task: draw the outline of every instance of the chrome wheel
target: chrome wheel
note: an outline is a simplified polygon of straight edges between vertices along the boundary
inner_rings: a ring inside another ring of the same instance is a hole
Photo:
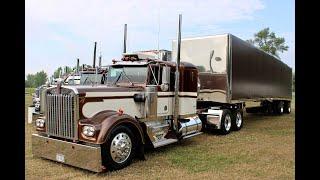
[[[282,114],[284,110],[284,108],[282,106],[280,109],[280,113]]]
[[[229,131],[231,127],[231,118],[229,114],[226,114],[224,124],[226,132],[227,131]]]
[[[132,148],[132,143],[130,138],[129,135],[123,132],[121,132],[114,137],[111,143],[110,149],[110,153],[113,160],[118,163],[122,163],[127,160],[130,155]]]
[[[288,108],[288,113],[292,112],[291,111],[291,108],[289,106]]]
[[[236,116],[236,125],[239,129],[241,127],[242,123],[242,116],[240,112],[238,112]]]

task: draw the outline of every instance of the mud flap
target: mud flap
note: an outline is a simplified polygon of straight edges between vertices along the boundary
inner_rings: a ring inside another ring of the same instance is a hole
[[[137,157],[141,160],[146,160],[144,152],[144,146],[145,145],[141,144],[138,149],[137,153]]]

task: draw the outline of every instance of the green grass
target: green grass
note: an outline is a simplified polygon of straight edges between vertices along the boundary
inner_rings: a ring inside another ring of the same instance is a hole
[[[223,169],[228,168],[230,164],[236,164],[239,162],[245,162],[250,163],[253,159],[249,157],[244,153],[239,152],[231,154],[225,152],[217,154],[212,154],[212,151],[209,150],[208,147],[192,147],[184,149],[177,149],[172,153],[169,154],[168,159],[176,166],[181,168],[185,168],[189,173],[194,173],[211,171],[211,170],[215,171],[219,171]]]
[[[36,88],[25,88],[25,94],[30,94],[34,93]]]
[[[207,133],[166,146],[152,150],[146,150],[146,161],[136,160],[127,168],[117,171],[98,174],[58,163],[38,158],[32,157],[31,142],[31,134],[35,132],[33,125],[25,123],[26,129],[25,155],[26,165],[26,179],[294,179],[294,135],[295,131],[294,126],[295,116],[294,111],[295,103],[293,98],[292,107],[292,113],[288,115],[277,116],[245,115],[245,123],[243,128],[237,132],[232,132],[228,135],[224,136],[213,133]],[[32,103],[30,94],[26,94],[26,107]]]

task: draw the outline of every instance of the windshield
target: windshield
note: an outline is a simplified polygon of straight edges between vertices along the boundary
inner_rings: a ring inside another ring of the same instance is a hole
[[[110,68],[107,75],[107,82],[108,84],[119,83],[137,83],[141,84],[146,82],[147,74],[147,67],[145,66],[136,66],[122,67],[118,67],[114,66],[116,67],[110,67]]]
[[[102,84],[101,83],[101,82],[103,74],[81,74],[80,83],[82,85],[90,85],[94,83]]]
[[[72,85],[76,85],[80,83],[80,76],[74,76],[72,75],[68,77],[65,81],[66,84]]]

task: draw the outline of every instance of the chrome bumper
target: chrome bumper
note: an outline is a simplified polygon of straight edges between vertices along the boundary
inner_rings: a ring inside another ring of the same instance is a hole
[[[66,164],[96,172],[101,172],[105,169],[102,165],[101,150],[100,146],[96,147],[78,144],[64,141],[46,137],[36,134],[32,134],[32,152],[34,156],[40,157],[48,159]]]

